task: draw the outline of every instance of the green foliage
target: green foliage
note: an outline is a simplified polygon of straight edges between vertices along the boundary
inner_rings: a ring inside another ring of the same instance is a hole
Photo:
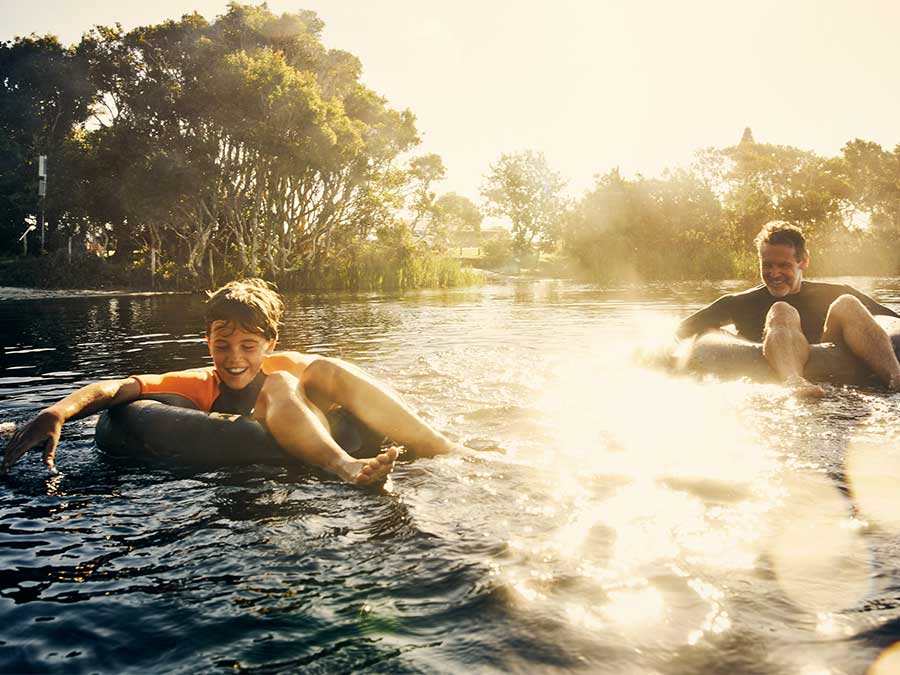
[[[482,276],[473,270],[461,267],[460,261],[434,252],[415,243],[411,232],[406,224],[399,222],[380,228],[376,239],[354,242],[337,257],[322,262],[319,268],[302,270],[282,283],[282,287],[290,288],[359,290],[363,291],[384,290],[392,291],[419,288],[450,287],[482,283]]]
[[[411,187],[411,205],[412,219],[410,223],[410,228],[415,231],[421,222],[425,224],[424,237],[429,234],[429,227],[435,217],[435,194],[431,189],[434,182],[441,180],[446,176],[446,170],[440,157],[434,153],[414,158],[410,161],[409,172]]]
[[[668,173],[659,179],[624,180],[616,170],[603,177],[565,216],[562,238],[563,248],[584,276],[599,281],[636,281],[652,279],[755,278],[759,276],[753,240],[762,225],[774,218],[801,225],[812,250],[811,273],[823,275],[867,274],[895,274],[900,272],[900,254],[896,245],[900,230],[900,151],[886,152],[878,145],[857,140],[847,144],[841,157],[825,158],[796,148],[757,143],[747,128],[739,144],[727,148],[702,150],[692,171]]]
[[[118,288],[136,286],[135,277],[106,259],[79,251],[74,253],[70,262],[66,251],[58,250],[42,256],[7,260],[0,264],[0,286],[52,288]]]
[[[21,176],[35,155],[36,143],[12,145],[10,139],[30,137],[26,120],[50,118],[52,112],[66,109],[54,141],[60,175],[71,176],[53,215],[54,223],[81,238],[103,236],[117,252],[117,269],[144,271],[161,282],[203,288],[224,275],[294,279],[342,258],[341,253],[369,241],[376,231],[396,221],[410,194],[417,190],[420,198],[412,207],[430,210],[435,199],[428,186],[445,173],[439,156],[427,155],[401,170],[397,160],[419,142],[413,113],[390,109],[384,99],[360,83],[361,64],[346,51],[328,49],[321,43],[322,21],[311,11],[275,15],[266,7],[231,2],[226,13],[211,24],[197,14],[126,32],[119,26],[93,28],[76,47],[65,49],[51,38],[2,46],[2,123],[12,131],[2,137],[4,160]],[[26,67],[32,54],[72,91],[59,85],[38,102],[24,99],[20,92],[36,90]],[[4,199],[4,207],[18,209],[14,222],[35,211],[35,201],[24,188],[7,192],[26,196],[18,200]],[[418,284],[419,273],[401,259],[398,269],[414,278],[398,285]],[[0,231],[11,251],[18,226]],[[82,78],[73,77],[70,62],[79,66]]]
[[[0,250],[11,252],[18,248],[17,239],[25,228],[24,219],[39,212],[37,157],[42,154],[48,157],[48,190],[43,206],[48,219],[49,235],[55,230],[59,214],[65,213],[68,188],[64,161],[69,137],[82,124],[95,97],[95,89],[87,77],[86,64],[76,50],[64,48],[54,36],[31,36],[0,44]]]
[[[499,161],[491,166],[482,189],[489,215],[507,217],[511,223],[515,248],[519,251],[529,250],[536,242],[546,248],[551,248],[556,240],[565,204],[562,194],[565,182],[561,176],[549,168],[543,153],[527,150],[519,153],[501,155]]]
[[[466,197],[452,192],[443,195],[434,202],[429,230],[432,237],[432,246],[442,251],[450,246],[476,246],[480,243],[481,225],[483,217],[476,204]]]
[[[489,239],[483,242],[481,247],[483,256],[479,264],[488,269],[502,269],[511,267],[514,263],[515,254],[513,238],[508,231],[502,230]]]
[[[594,189],[586,194],[567,215],[562,237],[564,250],[577,264],[582,274],[597,281],[631,281],[664,278],[702,278],[708,276],[729,276],[732,270],[727,249],[719,239],[721,208],[712,191],[694,176],[685,172],[672,173],[663,179],[626,180],[615,170],[597,180]]]

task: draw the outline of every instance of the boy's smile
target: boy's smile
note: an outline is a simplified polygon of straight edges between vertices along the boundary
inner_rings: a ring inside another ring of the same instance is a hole
[[[214,321],[207,338],[210,354],[217,372],[223,383],[231,389],[242,389],[252,382],[262,367],[265,357],[274,349],[275,339],[268,340],[260,334],[249,332],[235,322],[227,321]]]

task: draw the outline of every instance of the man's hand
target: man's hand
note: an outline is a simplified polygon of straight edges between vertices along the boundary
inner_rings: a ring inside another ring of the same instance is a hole
[[[58,413],[53,412],[48,409],[43,411],[31,421],[17,429],[5,447],[2,462],[0,466],[0,474],[6,474],[9,469],[23,454],[31,449],[39,446],[43,446],[43,460],[48,469],[55,472],[54,458],[64,420]]]

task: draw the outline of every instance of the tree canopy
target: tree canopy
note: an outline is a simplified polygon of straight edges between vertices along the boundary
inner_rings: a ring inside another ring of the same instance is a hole
[[[491,166],[482,188],[482,194],[486,201],[486,210],[489,215],[504,216],[510,221],[515,246],[520,250],[528,249],[536,242],[548,247],[555,243],[565,204],[562,192],[566,182],[560,175],[549,167],[543,153],[527,150],[522,152],[502,155],[496,163]]]
[[[261,275],[278,280],[307,278],[352,248],[374,240],[377,230],[403,219],[404,209],[430,208],[428,165],[444,170],[436,154],[405,165],[405,154],[419,143],[414,114],[394,109],[360,81],[361,64],[350,52],[328,48],[321,42],[322,21],[311,11],[275,15],[265,6],[233,4],[212,23],[197,14],[125,32],[120,26],[93,28],[72,48],[64,48],[53,38],[20,39],[0,48],[3,138],[10,151],[2,180],[11,182],[2,229],[7,246],[24,214],[34,211],[32,163],[40,151],[52,157],[51,185],[67,182],[65,197],[55,200],[52,227],[83,237],[98,227],[114,240],[115,254],[156,270],[175,269],[191,285],[206,285],[218,275]],[[426,205],[414,188],[424,180]]]

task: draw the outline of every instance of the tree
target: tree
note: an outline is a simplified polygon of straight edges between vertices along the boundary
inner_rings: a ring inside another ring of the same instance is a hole
[[[858,139],[846,143],[842,150],[843,160],[850,192],[850,200],[855,210],[864,214],[872,227],[876,228],[900,230],[900,145],[892,152],[886,151],[878,144]]]
[[[900,238],[900,144],[891,153],[875,143],[856,139],[842,147],[842,164],[850,191],[848,220],[854,225],[859,225],[858,229],[868,253],[865,257],[866,269],[871,273],[881,272],[895,274],[900,270],[900,253],[896,244]]]
[[[411,206],[412,218],[409,224],[410,229],[414,232],[424,220],[425,226],[422,230],[423,237],[429,233],[430,223],[435,218],[435,193],[431,190],[433,183],[443,179],[446,174],[446,169],[439,155],[433,153],[414,158],[410,162],[408,173],[410,178],[411,194]]]
[[[721,240],[721,207],[714,193],[700,178],[686,171],[667,172],[661,179],[624,179],[616,169],[597,180],[593,189],[584,195],[567,215],[562,237],[565,251],[592,279],[626,281],[660,278],[691,278],[707,276],[728,276],[732,270],[728,247]]]
[[[550,246],[555,242],[565,205],[562,193],[566,183],[559,174],[550,169],[542,153],[527,150],[519,153],[502,155],[498,162],[491,165],[482,188],[482,194],[486,201],[486,210],[489,215],[507,217],[511,222],[515,246],[520,251],[531,250],[536,239],[543,246]]]
[[[319,38],[323,24],[312,11],[275,16],[264,6],[254,7],[231,3],[226,14],[210,25],[197,14],[124,33],[120,27],[94,29],[80,44],[100,91],[96,117],[100,127],[89,135],[98,162],[123,178],[119,190],[110,185],[97,213],[114,220],[118,236],[133,239],[139,247],[178,263],[195,285],[204,271],[211,277],[224,263],[236,274],[271,276],[282,280],[294,273],[308,274],[358,238],[365,238],[401,207],[408,174],[394,165],[397,157],[418,142],[412,113],[388,109],[385,100],[359,83],[360,63],[349,53],[325,49]]]
[[[50,170],[45,208],[50,232],[65,209],[65,191],[60,189],[66,173],[61,162],[67,140],[86,120],[96,92],[88,80],[84,61],[74,50],[63,47],[55,36],[20,37],[11,42],[0,43],[0,162],[0,246],[9,251],[13,247],[21,231],[24,218],[39,211],[39,199],[37,193],[37,155],[48,155]]]
[[[721,150],[721,154],[730,164],[725,176],[728,189],[723,198],[727,219],[732,229],[735,248],[746,248],[764,223],[772,219],[780,219],[795,223],[803,227],[808,237],[826,240],[839,234],[844,228],[842,209],[849,195],[849,189],[843,177],[840,162],[833,159],[824,159],[811,152],[792,147],[756,143],[750,130],[746,129],[738,145]]]
[[[435,240],[440,248],[450,245],[478,245],[483,217],[476,204],[466,197],[452,192],[443,195],[434,202],[434,217],[432,226]]]

